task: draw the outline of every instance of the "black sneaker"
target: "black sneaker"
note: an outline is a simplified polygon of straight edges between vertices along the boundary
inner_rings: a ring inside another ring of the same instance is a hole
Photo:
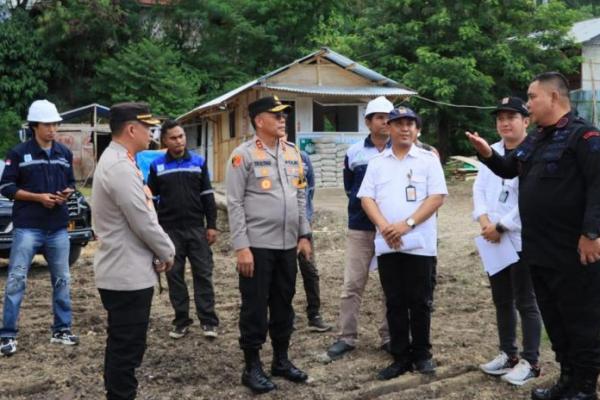
[[[212,339],[214,339],[218,337],[217,327],[216,326],[208,325],[202,325],[201,328],[205,337]]]
[[[332,326],[324,323],[321,316],[317,315],[309,319],[309,323],[308,324],[309,330],[313,332],[327,332],[331,330]]]
[[[67,345],[79,345],[79,338],[75,335],[72,334],[70,330],[62,330],[64,331],[54,332],[49,342],[53,343]]]
[[[377,380],[389,380],[397,377],[407,372],[411,371],[411,364],[403,361],[395,361],[387,367],[380,371],[377,375]]]
[[[341,340],[339,340],[329,347],[327,351],[327,354],[331,360],[335,360],[340,358],[351,351],[355,349],[355,347]]]
[[[189,325],[184,325],[186,326],[174,326],[172,330],[169,333],[169,337],[173,338],[174,339],[179,339],[184,337],[189,331]]]
[[[435,373],[436,365],[432,358],[428,358],[430,359],[419,360],[414,362],[415,370],[420,373],[423,374],[433,374]]]

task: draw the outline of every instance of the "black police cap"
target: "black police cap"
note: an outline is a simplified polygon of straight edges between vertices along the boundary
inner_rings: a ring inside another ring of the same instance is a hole
[[[277,96],[267,96],[259,99],[253,102],[248,105],[248,111],[251,118],[263,112],[267,112],[276,113],[281,112],[291,107],[290,105],[284,104],[281,102]]]
[[[154,126],[160,124],[160,120],[153,116],[147,103],[135,102],[126,102],[115,104],[110,108],[110,122],[114,123],[117,122],[138,121],[148,125]]]
[[[492,112],[493,116],[494,115],[501,111],[508,111],[520,113],[524,116],[529,116],[529,112],[525,102],[518,97],[503,97],[499,102],[496,108]]]

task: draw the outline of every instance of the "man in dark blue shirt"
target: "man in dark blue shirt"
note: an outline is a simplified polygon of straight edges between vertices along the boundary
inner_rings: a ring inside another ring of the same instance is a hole
[[[217,235],[216,223],[217,211],[207,166],[204,158],[187,150],[185,131],[176,121],[168,120],[161,126],[161,140],[167,149],[166,153],[158,158],[151,164],[148,179],[148,185],[154,196],[158,199],[157,208],[159,222],[176,246],[175,264],[167,274],[170,300],[175,312],[172,331],[168,334],[171,338],[178,339],[186,335],[192,322],[189,316],[189,296],[184,277],[186,257],[190,261],[194,287],[194,296],[196,311],[205,337],[216,338],[219,321],[214,309],[214,294],[212,278],[213,262],[210,246],[216,241]]]
[[[306,312],[307,312],[309,330],[316,332],[327,332],[333,328],[324,322],[320,313],[320,295],[319,276],[314,257],[314,250],[311,258],[307,259],[303,254],[299,253],[298,256],[299,268],[302,276],[307,302]],[[306,190],[306,214],[308,222],[312,224],[314,212],[313,207],[313,201],[315,186],[314,171],[308,155],[305,151],[300,152],[307,182]],[[312,248],[313,240],[311,236],[310,241]]]
[[[71,333],[72,315],[70,293],[70,277],[68,260],[70,245],[67,230],[68,216],[67,199],[74,190],[75,186],[72,164],[72,154],[68,148],[54,140],[59,122],[62,120],[54,104],[46,100],[36,100],[30,107],[27,120],[34,133],[33,139],[16,146],[9,151],[0,183],[0,191],[2,195],[15,201],[13,208],[13,243],[11,249],[8,274],[4,295],[3,326],[0,332],[0,354],[9,356],[17,351],[17,324],[21,304],[26,288],[27,274],[34,256],[38,251],[42,250],[47,261],[50,272],[53,290],[53,300],[54,322],[52,329],[51,343],[70,345],[78,344],[78,337]]]

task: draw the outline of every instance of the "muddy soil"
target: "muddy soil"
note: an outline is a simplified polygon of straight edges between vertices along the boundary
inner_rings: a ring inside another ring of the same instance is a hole
[[[298,385],[275,378],[280,390],[261,396],[262,399],[452,399],[459,400],[528,399],[531,386],[516,388],[480,373],[476,366],[498,354],[495,319],[488,282],[474,249],[473,239],[479,230],[471,220],[470,183],[450,183],[450,196],[439,214],[440,239],[438,277],[432,326],[433,353],[439,367],[436,376],[427,378],[412,373],[384,383],[375,380],[376,372],[390,363],[390,357],[379,349],[377,327],[382,317],[382,295],[377,275],[373,272],[365,294],[360,317],[360,341],[356,350],[342,360],[327,364],[320,363],[319,356],[335,339],[335,333],[317,334],[308,332],[305,311],[305,298],[300,275],[294,305],[298,315],[290,353],[295,363],[310,373],[311,383]],[[103,399],[102,369],[105,340],[105,314],[93,281],[92,261],[95,246],[87,247],[72,271],[72,293],[74,316],[74,331],[81,336],[81,345],[71,348],[49,344],[49,328],[52,323],[50,278],[41,258],[30,271],[27,292],[21,312],[18,353],[9,358],[0,358],[0,399]],[[190,334],[177,342],[168,337],[172,314],[167,293],[155,294],[146,354],[138,374],[140,399],[244,399],[253,397],[239,383],[243,360],[238,345],[238,311],[240,303],[234,263],[225,233],[214,249],[215,265],[214,277],[217,307],[221,322],[219,338],[211,342],[203,337],[196,321]],[[321,277],[322,313],[327,322],[336,322],[343,274],[346,221],[344,192],[331,190],[324,196],[318,196],[316,206],[315,244]],[[557,371],[548,343],[544,337],[542,351],[544,375],[536,384],[548,383],[555,378]],[[0,270],[0,290],[3,294],[7,273],[4,261]],[[261,354],[267,367],[270,363],[271,347],[267,344]]]

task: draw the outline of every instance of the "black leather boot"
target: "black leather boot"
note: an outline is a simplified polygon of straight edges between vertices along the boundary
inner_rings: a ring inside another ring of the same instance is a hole
[[[570,395],[565,396],[560,400],[597,400],[598,398],[596,393],[596,389],[598,376],[598,372],[593,370],[576,368],[574,376],[574,389]]]
[[[245,349],[244,352],[245,364],[245,368],[242,375],[241,381],[243,385],[251,389],[255,393],[266,393],[275,389],[276,389],[276,386],[263,371],[258,349]]]
[[[565,396],[569,394],[569,390],[573,384],[573,378],[574,374],[571,366],[565,364],[561,364],[561,372],[558,381],[552,386],[548,388],[543,388],[533,389],[530,397],[534,400],[561,400]]]
[[[301,382],[305,382],[308,378],[307,374],[292,364],[288,357],[288,350],[289,342],[278,342],[273,344],[273,359],[271,371],[272,375],[282,377],[290,381],[299,383]]]

